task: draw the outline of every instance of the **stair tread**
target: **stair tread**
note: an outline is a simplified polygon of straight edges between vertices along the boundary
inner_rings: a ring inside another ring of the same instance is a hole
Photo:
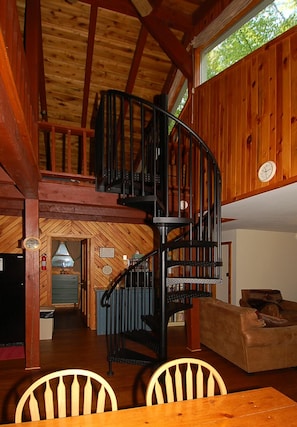
[[[220,278],[208,278],[198,277],[200,278],[194,277],[183,277],[178,276],[174,277],[170,277],[166,279],[167,286],[171,285],[184,284],[188,283],[191,284],[222,284],[222,279]]]
[[[214,267],[218,267],[222,265],[222,262],[220,261],[204,261],[194,260],[190,260],[184,259],[186,260],[173,260],[167,261],[167,267],[177,266],[181,265],[180,266],[205,266],[205,267],[209,266]]]
[[[169,241],[166,245],[169,250],[174,249],[196,247],[215,247],[219,244],[215,241],[201,240],[180,240],[176,241]]]
[[[108,356],[108,361],[111,362],[118,362],[127,363],[145,366],[146,365],[150,364],[155,363],[158,361],[157,359],[141,353],[128,349],[123,349],[123,348],[119,350]]]
[[[209,292],[197,290],[181,290],[179,291],[171,291],[167,293],[167,302],[171,302],[177,299],[189,298],[198,297],[210,297],[211,295],[211,293]]]

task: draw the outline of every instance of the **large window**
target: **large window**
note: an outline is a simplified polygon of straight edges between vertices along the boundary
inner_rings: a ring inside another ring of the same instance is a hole
[[[201,78],[201,82],[208,80],[255,50],[293,26],[297,24],[297,0],[275,0],[271,2],[266,0],[261,5],[263,9],[255,11],[240,22],[212,45],[205,50],[202,55]]]

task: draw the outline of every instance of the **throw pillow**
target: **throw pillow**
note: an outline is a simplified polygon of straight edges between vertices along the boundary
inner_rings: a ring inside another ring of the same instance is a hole
[[[274,317],[281,318],[279,306],[277,304],[273,303],[266,303],[264,307],[261,310],[260,308],[261,313],[269,315]]]
[[[258,318],[264,321],[265,323],[265,327],[277,327],[286,326],[286,325],[288,322],[288,320],[286,319],[275,317],[261,312],[257,312]]]

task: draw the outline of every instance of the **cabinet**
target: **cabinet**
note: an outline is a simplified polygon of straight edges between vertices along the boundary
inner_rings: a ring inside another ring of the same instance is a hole
[[[78,304],[78,275],[68,275],[52,275],[52,304],[65,303],[71,303]]]

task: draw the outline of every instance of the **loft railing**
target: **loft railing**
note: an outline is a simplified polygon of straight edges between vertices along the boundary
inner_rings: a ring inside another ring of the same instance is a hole
[[[39,166],[42,174],[49,176],[54,175],[73,176],[79,179],[94,181],[94,130],[90,129],[79,128],[59,125],[46,122],[39,122],[38,126],[39,130]]]
[[[187,222],[196,223],[199,216],[202,224],[203,213],[208,212],[210,239],[219,238],[219,230],[221,219],[220,214],[221,208],[220,203],[221,183],[220,172],[215,158],[203,140],[190,128],[176,117],[156,105],[137,97],[118,91],[111,90],[102,93],[96,124],[96,187],[98,191],[107,191],[119,193],[119,203],[137,207],[143,210],[147,210],[153,217],[182,218]],[[169,127],[174,129],[169,133]]]

